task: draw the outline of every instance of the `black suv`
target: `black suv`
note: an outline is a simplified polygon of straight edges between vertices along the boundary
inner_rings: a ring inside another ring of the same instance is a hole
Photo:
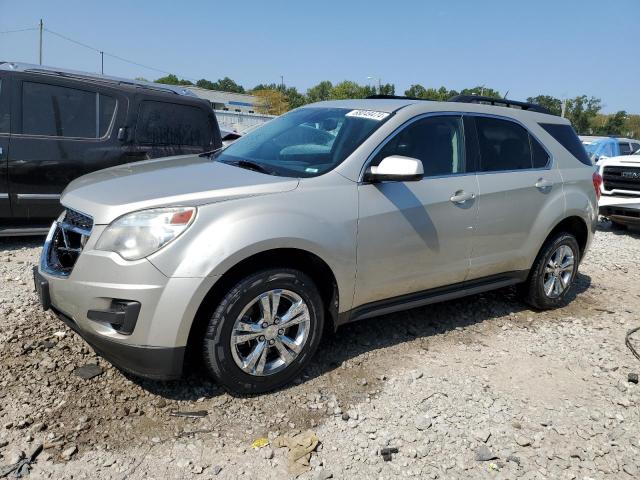
[[[164,156],[199,153],[216,149],[222,145],[217,121],[209,104],[183,88],[25,64],[0,62],[0,236],[46,233],[49,224],[62,210],[59,201],[60,194],[70,181],[87,173],[116,165]]]

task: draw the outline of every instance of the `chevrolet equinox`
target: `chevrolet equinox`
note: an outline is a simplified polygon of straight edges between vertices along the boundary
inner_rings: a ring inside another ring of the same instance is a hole
[[[262,126],[229,146],[207,154],[164,158],[108,168],[79,178],[69,185],[60,199],[65,210],[51,227],[34,278],[40,300],[113,364],[136,375],[162,380],[180,376],[186,353],[196,351],[215,380],[234,393],[256,393],[278,388],[298,376],[311,360],[325,330],[358,320],[515,284],[524,302],[539,310],[560,306],[565,301],[596,228],[600,179],[569,122],[533,104],[476,97],[457,97],[447,103],[395,97],[315,103],[292,111]]]

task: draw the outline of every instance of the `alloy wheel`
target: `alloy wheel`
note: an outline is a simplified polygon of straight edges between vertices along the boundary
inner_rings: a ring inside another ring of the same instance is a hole
[[[231,350],[236,365],[249,375],[260,376],[272,375],[286,368],[301,354],[309,335],[311,319],[308,306],[301,296],[291,290],[273,289],[259,295],[246,305],[235,321],[231,337]]]
[[[549,258],[544,270],[543,286],[545,295],[550,298],[559,298],[563,293],[571,284],[574,274],[574,270],[575,256],[573,251],[568,245],[560,245]]]

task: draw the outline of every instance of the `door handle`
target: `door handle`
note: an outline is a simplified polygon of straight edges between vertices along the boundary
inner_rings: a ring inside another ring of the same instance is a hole
[[[473,193],[465,192],[464,190],[460,190],[456,192],[450,197],[450,201],[455,204],[463,204],[468,201],[470,200],[474,200],[476,195]]]
[[[535,187],[541,191],[545,191],[548,190],[553,187],[553,183],[550,181],[543,178],[539,178],[535,184]]]

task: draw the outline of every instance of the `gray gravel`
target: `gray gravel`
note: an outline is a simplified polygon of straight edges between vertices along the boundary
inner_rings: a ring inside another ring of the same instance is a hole
[[[572,303],[554,312],[536,313],[522,306],[508,289],[387,316],[346,327],[324,342],[312,367],[292,388],[252,398],[236,398],[225,393],[198,371],[175,383],[146,382],[124,375],[96,355],[81,339],[48,313],[40,311],[31,287],[31,267],[37,260],[41,240],[0,239],[0,468],[24,460],[40,443],[45,447],[33,464],[29,478],[79,479],[250,478],[288,478],[286,448],[251,448],[256,439],[312,429],[321,440],[302,479],[401,478],[564,478],[632,479],[640,475],[640,386],[628,381],[629,373],[640,372],[640,364],[623,345],[626,331],[640,323],[640,235],[612,229],[604,222],[582,267]],[[172,417],[169,412],[207,410],[205,418]],[[398,449],[385,461],[380,451],[389,447]]]

